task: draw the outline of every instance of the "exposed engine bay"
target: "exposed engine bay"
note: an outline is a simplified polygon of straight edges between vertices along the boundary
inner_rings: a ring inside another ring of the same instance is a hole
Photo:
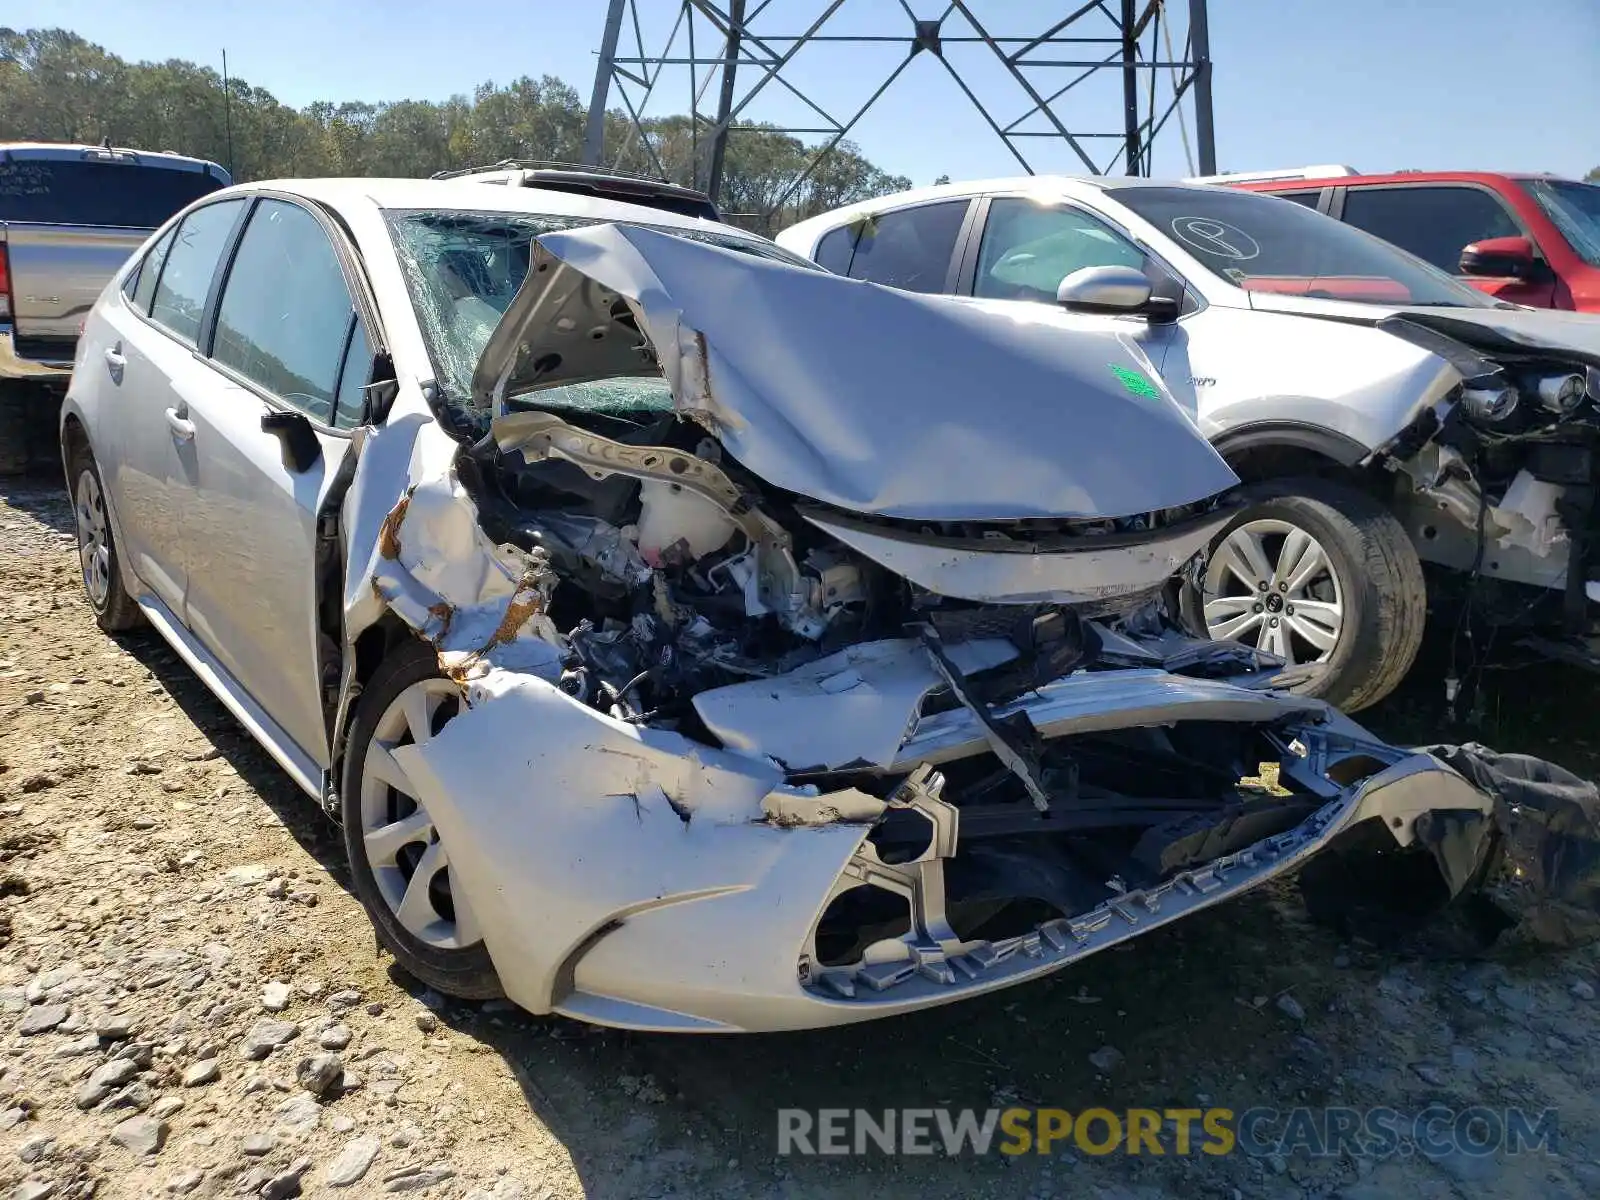
[[[603,419],[613,429],[636,422],[621,438],[609,437],[548,412],[528,411],[502,418],[469,458],[489,498],[480,515],[492,538],[541,555],[564,586],[548,595],[549,616],[571,650],[560,679],[563,691],[621,720],[693,724],[691,700],[698,692],[741,680],[786,674],[846,647],[919,629],[944,642],[993,644],[979,667],[979,692],[993,704],[1094,661],[1100,640],[1084,617],[1123,615],[1160,602],[1168,582],[1160,577],[1127,591],[1108,585],[1094,602],[1072,607],[1059,603],[991,603],[940,594],[856,551],[830,532],[837,524],[859,529],[861,523],[796,498],[776,496],[723,456],[716,440],[668,413],[612,408]],[[978,558],[1016,546],[1031,557],[1042,548],[1087,556],[1129,534],[1148,537],[1168,528],[1188,533],[1215,524],[1222,506],[1212,503],[1125,519],[1015,523],[1005,531],[994,525],[920,527],[886,534]],[[1219,644],[1209,657],[1233,663],[1242,657],[1234,647]]]
[[[1600,524],[1596,503],[1600,448],[1600,353],[1521,342],[1500,331],[1481,328],[1462,318],[1412,316],[1385,321],[1382,326],[1441,355],[1462,374],[1462,382],[1442,404],[1428,409],[1375,457],[1398,474],[1396,507],[1423,559],[1470,573],[1473,578],[1539,588],[1542,592],[1505,596],[1500,618],[1547,624],[1557,618],[1568,635],[1590,634],[1587,602],[1600,596],[1600,557],[1594,553]]]

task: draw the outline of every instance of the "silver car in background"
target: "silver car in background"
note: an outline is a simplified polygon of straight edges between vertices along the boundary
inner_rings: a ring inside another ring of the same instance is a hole
[[[1053,321],[1064,337],[1112,333],[1140,345],[1175,398],[1244,482],[1244,505],[1220,536],[1185,598],[1191,627],[1272,653],[1294,668],[1294,688],[1352,711],[1374,704],[1400,683],[1417,655],[1430,605],[1450,592],[1425,583],[1423,562],[1467,575],[1464,603],[1487,625],[1522,623],[1521,642],[1599,671],[1600,667],[1600,317],[1502,304],[1386,242],[1289,200],[1221,187],[1124,178],[1029,177],[947,184],[864,201],[810,219],[778,234],[777,242],[840,274]]]
[[[254,184],[217,193],[170,222],[116,278],[89,316],[60,430],[89,601],[107,631],[149,622],[343,831],[357,894],[401,967],[440,991],[630,1028],[685,1031],[777,1030],[857,1021],[949,1002],[1042,975],[1280,876],[1357,826],[1406,848],[1430,811],[1486,816],[1491,800],[1436,759],[1387,746],[1321,702],[1272,689],[1272,665],[1242,646],[1189,639],[1172,626],[1169,579],[1229,522],[1235,477],[1161,385],[1136,340],[1111,331],[1064,336],[1048,321],[834,277],[738,229],[633,205],[469,182],[338,180]]]

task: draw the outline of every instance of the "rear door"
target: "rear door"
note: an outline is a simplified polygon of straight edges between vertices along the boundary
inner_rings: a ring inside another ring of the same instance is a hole
[[[1503,199],[1488,188],[1472,184],[1431,183],[1424,185],[1371,185],[1344,188],[1338,216],[1347,223],[1401,247],[1451,275],[1458,275],[1461,252],[1468,245],[1487,238],[1526,236],[1539,252],[1538,243]],[[1554,298],[1554,274],[1539,284],[1513,279],[1462,277],[1463,281],[1500,299],[1542,307],[1551,306]]]
[[[307,755],[323,765],[329,761],[321,697],[315,582],[317,515],[347,449],[350,430],[360,423],[372,365],[366,304],[357,315],[358,275],[335,230],[319,212],[285,196],[258,199],[232,255],[208,331],[207,386],[189,399],[199,473],[188,512],[192,552],[185,615],[190,628],[243,688]]]
[[[96,447],[111,489],[125,548],[132,569],[176,618],[182,619],[191,540],[187,526],[187,497],[199,475],[192,426],[186,415],[190,401],[208,382],[195,354],[201,321],[223,250],[246,204],[239,198],[201,206],[159,240],[140,265],[131,291],[101,308],[108,328],[97,331],[78,369],[93,373],[105,402],[98,407],[114,444]]]
[[[973,202],[966,198],[919,205],[876,214],[830,232],[819,243],[816,256],[818,264],[835,273],[915,292],[938,294],[954,290],[958,267],[957,249],[962,245]]]

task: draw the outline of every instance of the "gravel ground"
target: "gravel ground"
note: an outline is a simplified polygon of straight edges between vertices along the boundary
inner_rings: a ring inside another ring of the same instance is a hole
[[[525,1016],[507,1006],[450,1004],[392,969],[348,889],[337,834],[153,633],[111,639],[97,631],[80,596],[66,499],[57,480],[0,482],[0,1193],[22,1198],[295,1195],[507,1198],[1065,1196],[1152,1200],[1166,1197],[1600,1196],[1600,1075],[1594,950],[1499,964],[1402,957],[1308,925],[1290,884],[1200,916],[1035,986],[897,1021],[828,1032],[751,1038],[665,1038],[622,1034]],[[808,1159],[775,1157],[778,1107],[1204,1106],[1387,1105],[1413,1112],[1430,1103],[1559,1109],[1559,1153],[1436,1158],[1087,1156],[1073,1149],[1045,1157]],[[1547,755],[1585,772],[1600,767],[1587,740],[1600,691],[1589,678],[1543,668],[1492,676],[1483,730],[1446,729],[1426,664],[1407,692],[1368,719],[1392,738],[1481,740]]]

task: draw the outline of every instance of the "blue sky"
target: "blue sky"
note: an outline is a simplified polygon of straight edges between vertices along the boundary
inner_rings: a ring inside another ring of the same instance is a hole
[[[1236,170],[1317,163],[1347,163],[1365,171],[1417,168],[1543,170],[1578,176],[1600,162],[1600,0],[1210,0],[1219,168]],[[14,27],[65,26],[131,60],[182,58],[218,65],[225,46],[233,73],[299,107],[313,100],[442,98],[482,82],[549,73],[565,79],[588,98],[605,7],[604,0],[280,0],[268,4],[196,3],[192,0],[7,0],[3,19]],[[1015,173],[1018,167],[936,62],[921,55],[853,134],[872,161],[922,184],[945,172],[955,178]],[[790,77],[835,115],[846,115],[886,74],[901,51],[887,46],[853,53],[817,47],[796,57]],[[1061,0],[974,0],[973,7],[994,34],[1034,34],[1069,9]],[[950,48],[1003,123],[1020,114],[1028,103],[988,66],[986,48]],[[1114,130],[1120,119],[1120,83],[1108,73],[1104,88],[1079,90],[1079,107],[1061,109],[1070,127]],[[846,0],[836,31],[901,32],[906,20],[890,0]],[[761,27],[773,32],[796,30],[821,9],[820,0],[774,0]],[[1187,171],[1175,126],[1157,148],[1156,174],[1177,175]],[[1037,169],[1077,170],[1071,154],[1030,141]],[[749,110],[758,119],[790,120],[797,114],[774,90]],[[936,15],[944,6],[938,0],[912,0],[918,15]],[[688,94],[687,76],[667,81],[669,101]],[[640,0],[640,7],[671,15],[676,0]]]

